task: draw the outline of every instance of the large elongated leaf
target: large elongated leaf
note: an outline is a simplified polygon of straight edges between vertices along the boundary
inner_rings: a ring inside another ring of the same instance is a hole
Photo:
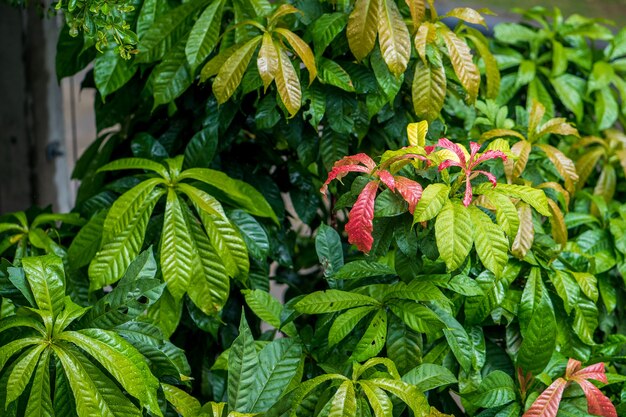
[[[217,99],[219,104],[225,103],[233,94],[239,85],[257,46],[262,41],[262,36],[258,36],[253,38],[240,47],[235,51],[230,56],[224,63],[220,69],[213,83],[213,91]]]
[[[447,48],[453,68],[462,85],[468,93],[468,98],[470,102],[474,102],[478,94],[480,83],[480,74],[476,65],[473,61],[470,49],[465,41],[445,26],[441,33]]]
[[[425,397],[415,386],[408,384],[403,381],[386,378],[375,378],[370,379],[371,383],[401,399],[411,409],[416,417],[425,417],[429,415],[430,407]]]
[[[30,257],[22,259],[22,264],[31,290],[39,309],[50,312],[53,318],[62,310],[65,293],[65,276],[63,266],[62,259],[55,255],[47,255],[39,257]]]
[[[387,356],[395,363],[399,372],[403,374],[416,366],[420,362],[422,353],[421,345],[422,343],[422,336],[416,332],[412,330],[405,324],[395,317],[391,316],[389,321],[386,345]]]
[[[25,416],[34,417],[54,417],[54,411],[51,398],[50,375],[49,369],[50,365],[50,348],[43,351],[37,366],[31,387],[25,412]]]
[[[487,408],[491,408],[501,406],[511,402],[516,399],[516,390],[515,383],[509,375],[501,371],[497,370],[488,374],[481,383],[477,391],[468,396],[468,399],[474,404],[480,407]]]
[[[142,355],[128,342],[113,332],[97,329],[84,329],[86,330],[64,332],[59,337],[64,340],[75,344],[99,362],[129,394],[138,399],[143,407],[156,414],[160,414],[156,393],[159,386],[158,380],[151,373]]]
[[[520,328],[523,339],[517,358],[517,364],[526,372],[531,372],[535,375],[539,374],[549,362],[556,342],[556,335],[557,331],[555,315],[550,298],[544,285],[538,268],[533,268],[526,283],[522,297],[519,314]]]
[[[538,144],[537,146],[543,151],[555,167],[564,180],[565,186],[569,193],[574,194],[576,187],[576,183],[578,180],[575,163],[559,150],[550,145],[544,144]]]
[[[324,14],[318,18],[312,26],[312,35],[314,48],[316,56],[320,56],[331,43],[344,29],[347,23],[347,18],[345,14],[340,12],[329,14]]]
[[[116,91],[127,83],[133,76],[136,72],[138,68],[133,62],[122,58],[115,50],[113,45],[105,50],[103,54],[98,54],[95,60],[94,67],[94,78],[96,86],[103,98]]]
[[[349,16],[347,27],[347,36],[350,49],[358,61],[363,60],[371,51],[374,47],[378,28],[377,25],[379,17],[380,0],[356,0],[353,10]]]
[[[384,60],[392,73],[397,76],[403,74],[406,70],[408,62],[410,58],[411,47],[411,43],[408,30],[398,9],[395,0],[379,0],[380,4],[378,20],[378,29],[380,49]]]
[[[373,317],[364,334],[357,344],[352,354],[352,358],[357,361],[361,362],[377,355],[384,346],[387,332],[387,313],[381,308]]]
[[[193,72],[188,63],[185,54],[185,43],[188,38],[183,38],[172,48],[165,55],[162,62],[155,67],[151,75],[154,100],[154,106],[171,102],[182,94],[191,84],[193,80]]]
[[[207,58],[217,44],[220,28],[222,22],[223,0],[214,0],[212,4],[203,11],[199,18],[195,22],[185,46],[185,53],[192,72]]]
[[[309,73],[309,85],[313,82],[317,74],[314,55],[307,43],[302,40],[301,38],[291,31],[284,28],[275,28],[275,33],[280,34],[289,44],[293,50],[300,59],[307,69]]]
[[[430,122],[436,119],[442,110],[446,94],[447,82],[445,74],[445,70],[443,66],[435,66],[429,62],[425,63],[418,59],[416,64],[412,86],[412,98],[414,110],[418,118],[426,120]]]
[[[369,306],[375,306],[379,304],[377,300],[368,296],[351,292],[336,290],[328,290],[315,292],[306,296],[296,303],[294,307],[300,312],[308,314],[317,314],[338,311],[352,307]]]
[[[423,392],[443,386],[454,384],[458,382],[457,379],[451,371],[440,365],[428,363],[424,363],[411,370],[407,374],[403,375],[402,380],[416,386]]]
[[[257,60],[257,65],[258,71],[263,83],[265,92],[274,79],[278,70],[279,60],[278,52],[269,33],[264,33],[261,48],[260,48]]]
[[[300,86],[300,82],[293,65],[286,53],[276,41],[274,44],[279,56],[277,70],[275,76],[275,83],[281,100],[292,117],[297,113],[301,106],[302,91]]]
[[[374,203],[379,183],[378,181],[370,181],[362,190],[349,214],[349,220],[345,228],[348,235],[348,239],[350,243],[356,245],[358,249],[366,253],[370,251],[372,247],[374,239],[372,235],[373,228],[374,208]]]
[[[162,382],[161,386],[168,402],[174,406],[176,412],[180,415],[184,417],[202,416],[201,411],[201,405],[199,401],[184,391],[174,386]]]
[[[247,410],[254,399],[253,395],[256,388],[257,381],[256,381],[258,365],[258,359],[253,337],[243,314],[239,328],[239,334],[231,346],[228,358],[228,406],[230,410]]]
[[[260,364],[255,374],[256,381],[251,396],[251,401],[247,405],[246,410],[252,413],[267,411],[285,391],[292,380],[296,376],[301,358],[302,352],[300,344],[293,339],[279,339],[269,344],[260,351],[258,359]]]
[[[342,267],[344,262],[343,257],[343,251],[340,237],[336,230],[324,224],[323,224],[318,228],[315,243],[316,250],[320,263],[323,267],[325,276],[332,276]]]
[[[107,210],[102,210],[93,216],[86,225],[84,225],[74,238],[68,250],[68,259],[71,266],[76,269],[89,264],[97,252],[100,247],[101,243],[103,228],[107,214]]]
[[[428,186],[424,190],[421,198],[417,205],[413,214],[415,223],[429,220],[437,216],[448,200],[448,195],[450,191],[450,187],[445,184],[435,183]]]
[[[328,416],[331,417],[356,417],[357,403],[354,386],[352,381],[344,381],[339,387],[332,398],[330,410]]]
[[[261,319],[277,329],[281,328],[281,314],[283,310],[283,307],[281,303],[269,293],[262,290],[256,289],[254,290],[243,290],[242,293],[244,294],[246,302],[252,311]],[[292,337],[296,337],[297,331],[293,323],[289,323],[281,330],[286,334]]]
[[[376,308],[372,306],[364,306],[351,309],[342,314],[334,320],[329,331],[328,340],[329,346],[334,346],[346,337],[364,317],[373,312]]]
[[[443,330],[444,335],[453,354],[461,366],[465,371],[469,371],[472,365],[472,358],[474,349],[473,344],[467,332],[459,322],[451,315],[446,311],[439,307],[435,306],[433,309],[446,326]]]
[[[468,209],[460,203],[448,200],[437,217],[435,224],[435,230],[438,250],[448,269],[454,270],[461,266],[466,259],[472,246],[473,240],[473,235],[472,220]]]
[[[46,346],[45,344],[39,344],[29,349],[17,358],[16,362],[11,371],[9,378],[6,395],[6,405],[10,404],[18,398],[23,392],[32,377],[40,357]]]
[[[165,192],[160,188],[153,188],[160,182],[159,178],[145,181],[122,195],[112,206],[105,221],[103,231],[103,245],[92,261],[89,267],[90,289],[98,289],[115,282],[120,278],[132,261],[139,253],[142,246],[149,218],[157,202]]]
[[[375,417],[392,417],[392,413],[393,405],[388,395],[380,388],[374,385],[369,380],[365,380],[361,381],[358,381],[363,390],[363,392],[366,396],[370,405],[374,411]]]
[[[471,220],[474,228],[474,243],[478,256],[485,267],[494,273],[496,277],[500,276],[508,260],[508,241],[503,231],[498,225],[494,224],[487,214],[473,206],[470,209]]]

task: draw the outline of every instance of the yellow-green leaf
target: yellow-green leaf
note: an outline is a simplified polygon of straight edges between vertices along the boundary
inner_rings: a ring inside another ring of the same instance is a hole
[[[616,172],[614,167],[610,163],[606,163],[603,168],[596,184],[594,188],[594,194],[602,196],[606,202],[610,202],[615,194],[616,186]]]
[[[575,187],[578,180],[578,176],[574,162],[558,149],[548,144],[538,144],[537,146],[543,151],[555,167],[564,180],[565,187],[572,195],[575,191]]]
[[[371,52],[374,47],[377,33],[379,14],[380,0],[355,0],[354,8],[349,17],[347,27],[347,36],[350,49],[358,61],[362,60]]]
[[[278,70],[279,60],[278,54],[273,42],[271,35],[268,33],[264,33],[262,43],[257,60],[257,66],[259,73],[264,85],[265,92],[274,79]]]
[[[486,83],[486,97],[492,99],[496,99],[500,90],[500,83],[501,79],[500,72],[498,68],[498,64],[488,45],[488,40],[479,32],[472,29],[471,31],[472,35],[466,36],[471,40],[482,59],[485,67]]]
[[[548,205],[552,216],[550,217],[551,231],[553,239],[563,247],[567,244],[567,239],[568,235],[563,214],[561,210],[558,206],[552,199],[548,198]]]
[[[428,130],[428,121],[419,121],[421,122],[411,123],[407,125],[407,131],[408,141],[410,146],[422,146],[422,147],[426,145],[426,141],[425,141]]]
[[[524,258],[531,247],[534,240],[534,227],[532,219],[532,211],[530,206],[524,202],[520,202],[518,205],[518,215],[520,223],[518,231],[511,248],[511,253],[520,259]]]
[[[448,199],[448,195],[450,191],[450,187],[445,184],[435,183],[427,186],[424,190],[421,198],[414,211],[414,223],[426,221],[436,217]]]
[[[415,112],[418,118],[426,120],[430,122],[438,118],[444,103],[446,92],[446,83],[447,83],[444,66],[438,67],[434,67],[429,63],[425,63],[417,60],[415,69],[414,78],[412,86],[412,99]]]
[[[382,1],[378,23],[379,44],[383,58],[391,72],[397,76],[403,74],[406,70],[410,58],[411,44],[409,33],[407,28],[394,0],[379,0]]]
[[[421,24],[425,17],[425,9],[426,9],[425,5],[424,0],[405,0],[409,8],[411,16],[413,27],[413,31],[420,27]]]
[[[297,113],[301,106],[301,100],[302,94],[299,80],[294,68],[286,53],[280,47],[276,42],[275,46],[279,54],[278,69],[275,79],[277,89],[281,100],[292,117]]]
[[[448,270],[454,270],[460,267],[464,262],[469,254],[473,241],[473,231],[472,220],[468,208],[463,205],[458,201],[454,202],[448,200],[441,211],[438,215],[435,224],[435,229],[437,245],[441,257],[445,262]]]
[[[531,143],[525,140],[523,140],[518,142],[511,147],[511,153],[518,159],[514,160],[511,158],[504,162],[505,173],[508,179],[511,181],[517,178],[522,174],[526,167],[532,147]]]
[[[497,279],[500,277],[504,268],[508,260],[508,241],[503,231],[499,225],[493,223],[490,217],[477,207],[471,206],[469,210],[474,231],[474,244],[478,255],[481,261],[486,268],[493,272]]]
[[[469,102],[473,103],[477,97],[480,84],[480,74],[477,66],[473,61],[471,52],[466,42],[445,26],[441,26],[441,34],[446,45],[452,65],[457,76],[462,85],[468,93]]]
[[[445,15],[441,18],[452,17],[457,18],[465,22],[473,24],[478,24],[487,27],[487,25],[484,19],[480,13],[474,9],[466,7],[459,7],[451,10]]]
[[[226,102],[232,95],[238,87],[252,57],[257,46],[262,41],[262,35],[253,38],[238,49],[227,59],[220,69],[213,83],[213,91],[217,99],[219,104]]]
[[[275,31],[285,38],[306,67],[309,73],[309,86],[317,76],[317,72],[314,55],[307,43],[306,43],[298,36],[289,30],[282,28],[277,28]]]
[[[332,401],[328,417],[356,417],[357,402],[354,387],[352,381],[344,381],[336,391],[331,401]]]

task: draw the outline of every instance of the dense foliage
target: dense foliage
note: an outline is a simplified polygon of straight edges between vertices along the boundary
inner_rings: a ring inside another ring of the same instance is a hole
[[[221,416],[232,415],[367,417],[466,415],[493,416],[614,416],[626,414],[626,208],[625,204],[626,29],[614,34],[608,23],[539,8],[521,12],[522,23],[503,23],[488,31],[481,11],[460,7],[439,16],[432,0],[385,0],[269,2],[265,0],[215,0],[111,2],[58,2],[68,21],[59,39],[57,66],[59,79],[76,73],[95,61],[82,86],[97,89],[96,117],[99,135],[79,160],[73,174],[82,183],[71,215],[36,208],[0,217],[0,297],[0,401],[7,416]]]

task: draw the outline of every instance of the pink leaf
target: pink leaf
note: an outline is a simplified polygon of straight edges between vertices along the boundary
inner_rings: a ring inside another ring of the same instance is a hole
[[[617,413],[615,408],[608,397],[605,396],[595,385],[584,379],[577,377],[572,378],[572,380],[578,383],[584,391],[588,404],[588,412],[594,415],[606,417],[617,417]]]
[[[395,176],[395,181],[396,189],[408,204],[409,213],[413,214],[416,205],[419,201],[422,195],[423,189],[421,185],[417,182],[401,176]]]
[[[558,378],[547,388],[539,395],[530,408],[526,411],[522,417],[555,417],[557,414],[559,406],[564,390],[568,383],[564,378]]]
[[[470,179],[471,178],[466,176],[466,188],[463,200],[463,204],[467,207],[471,204],[472,200],[473,192],[471,183]]]
[[[334,167],[345,165],[349,165],[361,163],[368,168],[370,172],[374,170],[376,166],[374,160],[364,153],[360,153],[353,155],[347,156],[335,162]]]
[[[356,245],[358,249],[365,253],[370,252],[373,242],[373,238],[372,234],[373,228],[374,206],[375,199],[378,188],[379,181],[370,181],[364,188],[358,197],[356,202],[349,213],[349,220],[345,228],[348,235],[348,241],[352,244]]]
[[[475,142],[470,142],[470,144],[471,158],[473,159],[480,149],[481,145]]]
[[[443,171],[442,170],[450,167],[451,166],[455,166],[462,167],[463,169],[463,165],[460,163],[453,160],[449,160],[449,159],[442,162],[441,162],[438,168],[439,171]]]
[[[606,384],[608,381],[606,376],[604,363],[601,362],[596,364],[589,366],[581,370],[577,370],[574,374],[570,374],[570,378],[576,377],[577,378],[589,379],[593,379],[601,382]],[[579,369],[580,367],[580,361],[579,363]],[[568,367],[569,369],[569,362]]]
[[[570,358],[568,361],[566,369],[566,374],[565,374],[567,379],[571,378],[577,372],[581,369],[581,362],[577,360]]]
[[[496,184],[497,186],[497,181],[495,176],[489,172],[481,170],[477,170],[479,171],[475,171],[475,174],[480,174],[485,175],[495,188]]]
[[[328,184],[333,180],[342,178],[350,172],[357,172],[368,173],[371,171],[367,167],[359,165],[337,165],[329,172],[327,180],[324,183],[320,190],[321,194],[326,194],[328,188]]]
[[[462,148],[458,145],[445,138],[440,138],[436,146],[443,148],[448,149],[455,153],[458,157],[462,166],[466,166],[467,164],[465,153]]]
[[[430,146],[425,146],[424,149],[425,150],[427,155],[431,154],[435,149],[436,147],[436,145],[428,145]]]
[[[481,163],[488,160],[493,159],[501,158],[504,161],[508,160],[506,156],[503,152],[494,150],[488,150],[482,154],[472,163],[470,167],[471,169]]]
[[[395,191],[395,181],[393,176],[389,171],[383,170],[379,170],[376,174],[387,187],[393,191]]]

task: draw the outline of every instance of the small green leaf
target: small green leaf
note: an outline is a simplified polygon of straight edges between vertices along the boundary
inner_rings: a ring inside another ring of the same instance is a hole
[[[343,251],[340,237],[336,230],[324,224],[323,224],[318,228],[315,240],[315,246],[319,261],[324,271],[324,276],[327,277],[333,276],[344,264],[343,255]]]
[[[368,306],[376,306],[379,304],[377,300],[368,296],[351,292],[336,290],[327,290],[315,292],[306,296],[295,304],[295,309],[306,314],[317,314],[338,311],[353,307]]]
[[[403,381],[416,386],[423,392],[444,386],[454,384],[458,382],[456,378],[452,372],[443,366],[429,363],[425,363],[418,366],[401,377]]]

